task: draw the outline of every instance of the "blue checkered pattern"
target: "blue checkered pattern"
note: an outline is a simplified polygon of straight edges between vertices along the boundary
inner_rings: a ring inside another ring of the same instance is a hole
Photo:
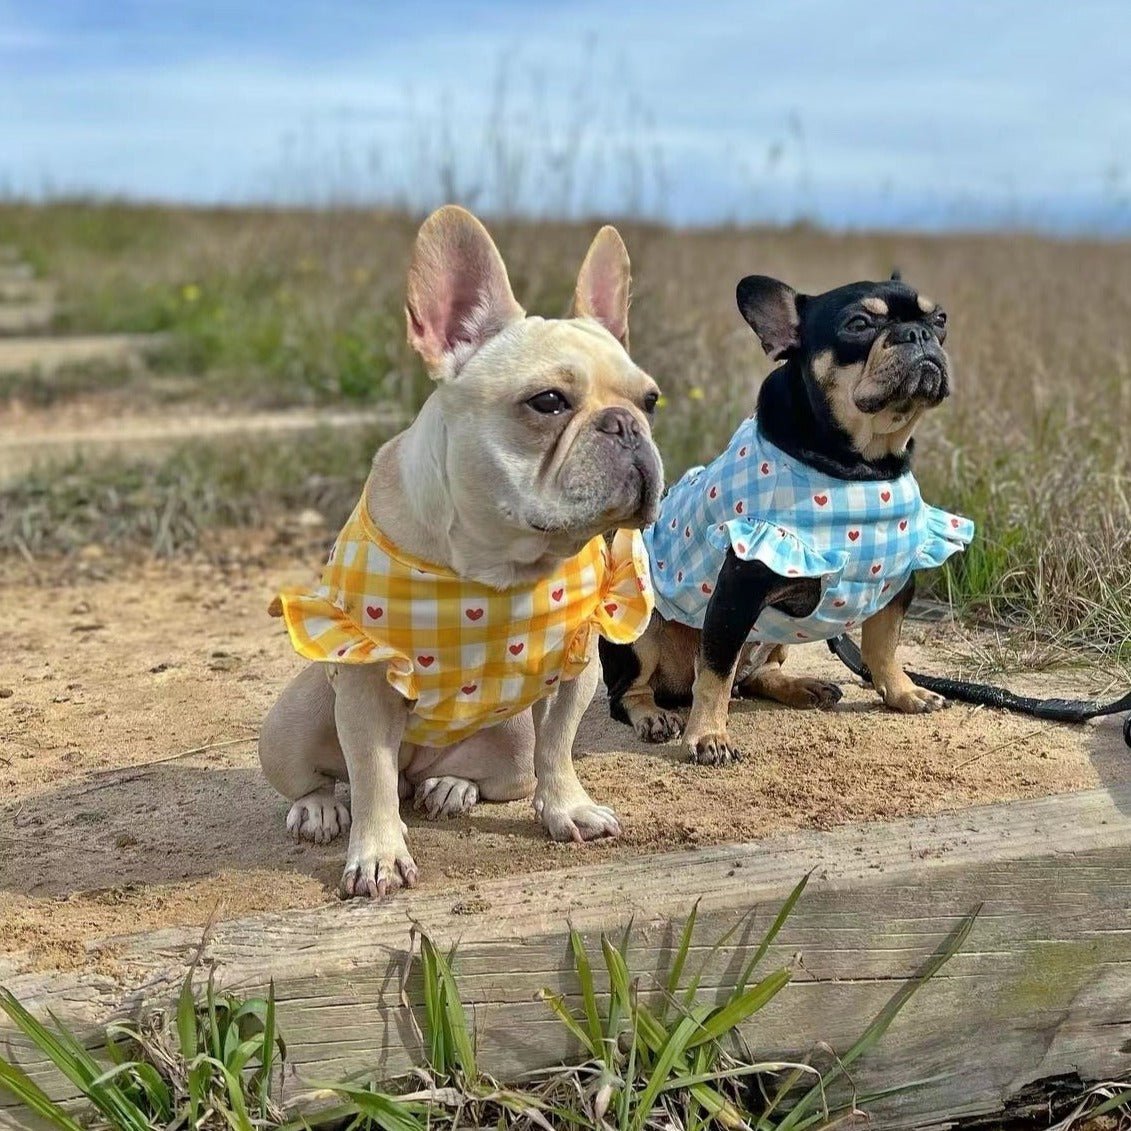
[[[833,638],[876,614],[898,594],[914,571],[936,567],[971,542],[973,522],[925,504],[911,472],[889,481],[854,482],[834,479],[790,457],[761,436],[754,416],[741,424],[726,450],[711,465],[690,469],[666,494],[657,524],[645,532],[658,610],[665,618],[700,628],[728,547],[742,560],[761,562],[783,577],[821,578],[823,596],[813,615],[799,620],[772,609],[763,610],[748,640],[756,644],[785,644]]]

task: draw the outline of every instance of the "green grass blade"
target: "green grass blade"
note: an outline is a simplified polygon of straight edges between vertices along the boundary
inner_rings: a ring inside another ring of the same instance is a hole
[[[667,996],[661,1007],[659,1016],[661,1021],[665,1020],[669,1001],[675,999],[694,935],[700,901],[696,899],[684,925],[668,976],[666,986]]]
[[[743,925],[754,916],[756,908],[752,908],[736,920],[715,942],[704,957],[691,981],[684,991],[682,1000],[685,1009],[690,1009],[694,1001],[703,976],[711,961]]]
[[[428,1046],[425,1051],[428,1066],[439,1078],[446,1079],[448,1074],[448,1061],[441,1001],[442,987],[435,964],[435,950],[427,936],[422,933],[420,953],[425,1015],[425,1034]]]
[[[268,1113],[277,1036],[276,1025],[276,1004],[274,983],[272,978],[269,982],[268,992],[263,1015],[263,1024],[261,1066],[256,1085],[259,1102],[259,1112],[261,1119],[266,1120]]]
[[[592,1055],[601,1056],[606,1052],[604,1042],[604,1033],[598,1009],[592,969],[586,947],[580,933],[570,926],[570,944],[576,972],[581,989],[589,1038],[587,1045]]]
[[[545,987],[539,991],[539,997],[552,1011],[565,1026],[578,1042],[582,1048],[590,1057],[599,1057],[601,1053],[600,1049],[594,1049],[591,1043],[590,1035],[583,1029],[565,1003],[564,997]]]
[[[779,970],[749,989],[735,995],[724,1005],[712,1013],[689,1042],[689,1046],[696,1046],[708,1042],[717,1041],[737,1027],[748,1018],[762,1008],[779,993],[790,982],[792,975],[789,970]]]
[[[199,1052],[196,1003],[193,991],[193,982],[196,966],[195,961],[187,972],[178,997],[176,1013],[176,1025],[181,1055],[186,1062],[193,1060]]]
[[[658,1096],[669,1079],[676,1064],[682,1060],[689,1042],[697,1029],[697,1022],[692,1017],[683,1017],[668,1036],[651,1071],[638,1100],[635,1118],[630,1125],[630,1131],[641,1131],[648,1119]]]
[[[474,1039],[452,967],[455,951],[453,946],[450,959],[437,954],[438,967],[443,987],[446,1020],[459,1067],[468,1080],[475,1081],[479,1077]]]
[[[83,1131],[82,1127],[74,1120],[58,1105],[51,1100],[23,1070],[0,1057],[0,1088],[7,1091],[30,1111],[61,1131]]]
[[[843,1075],[849,1066],[873,1047],[882,1037],[894,1019],[911,998],[961,948],[971,931],[981,909],[980,903],[973,911],[964,916],[918,973],[906,981],[869,1024],[861,1035],[846,1052],[842,1054],[820,1083],[803,1095],[778,1126],[780,1131],[789,1131],[808,1126],[819,1118],[820,1114],[809,1114],[814,1105],[821,1100],[828,1085]]]
[[[614,1049],[619,1036],[622,1019],[629,1017],[631,1013],[630,977],[623,951],[614,946],[606,936],[602,934],[601,943],[610,985],[610,1001],[606,1023],[605,1040]]]
[[[343,1086],[331,1089],[340,1095],[384,1131],[421,1131],[429,1125],[427,1107],[421,1104],[402,1102],[393,1097],[363,1088]]]
[[[808,884],[812,871],[805,874],[787,897],[770,927],[767,931],[755,953],[742,972],[736,987],[739,993],[744,991],[750,978],[781,930]]]

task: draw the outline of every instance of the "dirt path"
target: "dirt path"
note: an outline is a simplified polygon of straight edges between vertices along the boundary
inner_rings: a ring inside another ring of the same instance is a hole
[[[203,923],[219,903],[225,917],[333,901],[344,848],[295,846],[282,829],[285,806],[259,775],[254,740],[259,721],[287,679],[301,667],[278,626],[264,611],[276,586],[312,579],[312,565],[270,558],[249,535],[228,558],[235,564],[123,567],[107,580],[89,580],[78,565],[64,577],[29,574],[12,566],[0,581],[0,612],[6,628],[0,674],[0,953],[27,952],[19,962],[46,966],[90,963],[86,941],[161,925]],[[1087,788],[1127,775],[1127,755],[1115,721],[1073,729],[961,706],[931,717],[899,718],[879,709],[873,694],[851,684],[822,647],[794,651],[797,667],[837,677],[849,689],[839,711],[803,714],[768,704],[736,705],[733,728],[752,754],[740,767],[713,771],[685,765],[678,746],[647,747],[609,718],[602,700],[591,707],[578,740],[580,775],[595,796],[616,805],[626,829],[623,841],[580,849],[547,843],[526,803],[481,806],[469,816],[433,825],[408,814],[411,844],[428,886],[452,891],[452,905],[472,906],[479,877],[564,866],[579,859],[754,839],[777,831],[940,811],[965,805]],[[918,627],[906,659],[927,670],[949,670],[946,627]],[[1098,694],[1085,676],[1061,674],[1013,683],[1040,693]]]
[[[400,411],[386,407],[329,411],[307,409],[233,412],[187,405],[144,413],[121,411],[117,395],[107,398],[83,397],[47,410],[0,406],[0,484],[39,466],[63,463],[78,455],[94,459],[118,452],[127,453],[131,459],[165,456],[176,444],[191,441],[235,440],[242,437],[280,436],[325,428],[340,429],[396,423],[402,419]]]

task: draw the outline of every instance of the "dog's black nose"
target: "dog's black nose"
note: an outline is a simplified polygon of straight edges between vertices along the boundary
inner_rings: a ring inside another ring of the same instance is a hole
[[[621,407],[611,407],[600,411],[595,420],[595,427],[600,432],[615,436],[620,444],[629,449],[635,449],[639,447],[642,437],[641,424],[629,409]]]
[[[932,336],[931,330],[924,324],[915,322],[911,323],[901,323],[892,328],[887,339],[889,345],[908,345],[919,344],[924,345],[928,343]]]

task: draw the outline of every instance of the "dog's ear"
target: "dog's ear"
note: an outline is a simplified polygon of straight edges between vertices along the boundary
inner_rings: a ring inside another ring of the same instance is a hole
[[[892,269],[889,281],[902,281],[902,273],[900,268],[897,266]]]
[[[629,257],[624,243],[616,228],[607,225],[598,232],[587,253],[578,276],[572,307],[573,316],[591,317],[601,323],[627,350],[629,342],[628,317],[631,278]]]
[[[744,278],[737,284],[736,297],[739,310],[758,337],[767,355],[774,360],[780,360],[799,345],[800,313],[804,298],[783,282],[769,277],[752,275]]]
[[[424,361],[431,375],[437,382],[453,378],[477,349],[511,323],[524,317],[524,311],[514,298],[502,258],[484,225],[465,209],[450,204],[437,210],[424,222],[417,236],[408,276],[406,306],[408,341]]]

